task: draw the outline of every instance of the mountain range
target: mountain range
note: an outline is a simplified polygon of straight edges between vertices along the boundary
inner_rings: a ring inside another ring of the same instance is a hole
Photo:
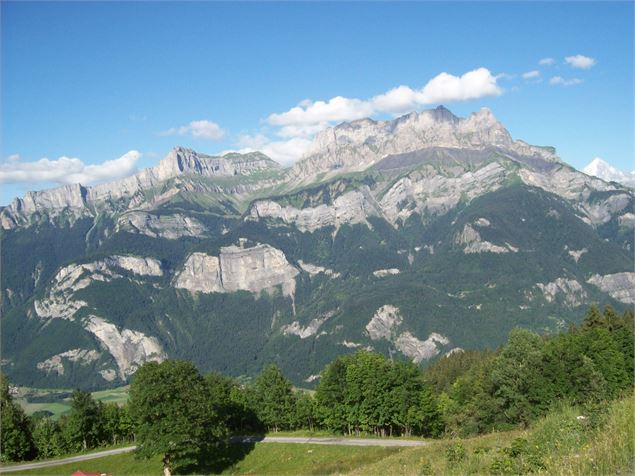
[[[620,310],[635,304],[634,242],[635,196],[631,188],[577,171],[559,158],[554,148],[516,141],[487,108],[460,119],[443,106],[385,121],[365,119],[330,127],[317,135],[307,154],[290,168],[284,168],[260,152],[211,156],[177,146],[157,166],[116,182],[89,187],[79,184],[25,194],[0,210],[2,270],[2,369],[18,384],[48,387],[106,387],[124,384],[142,362],[175,357],[193,360],[204,372],[212,369],[236,376],[252,376],[267,363],[276,362],[297,385],[311,386],[323,366],[337,355],[365,347],[422,364],[464,348],[499,346],[516,325],[550,334],[579,322],[588,303],[609,304]]]

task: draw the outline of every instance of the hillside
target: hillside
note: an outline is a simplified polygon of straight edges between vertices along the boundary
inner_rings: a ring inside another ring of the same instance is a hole
[[[176,147],[155,167],[117,182],[89,187],[78,185],[31,193],[0,210],[2,250],[2,368],[16,384],[52,388],[81,386],[93,389],[124,385],[142,362],[174,357],[192,360],[203,371],[216,370],[235,376],[252,376],[273,361],[298,385],[311,386],[320,370],[336,356],[366,347],[423,365],[454,349],[499,346],[516,325],[549,334],[579,321],[581,306],[595,303],[623,310],[635,303],[633,263],[634,195],[630,189],[585,175],[560,160],[553,148],[533,146],[514,139],[486,108],[462,119],[442,107],[385,121],[359,120],[320,132],[306,156],[287,170],[260,153],[211,156]]]

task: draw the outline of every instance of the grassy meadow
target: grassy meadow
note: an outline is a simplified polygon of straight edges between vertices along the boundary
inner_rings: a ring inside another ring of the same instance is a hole
[[[15,400],[25,411],[28,415],[32,415],[36,412],[41,411],[47,411],[53,413],[52,418],[56,420],[61,416],[70,411],[70,397],[60,398],[60,395],[71,393],[73,390],[47,389],[43,389],[20,387],[18,390],[18,395]],[[92,395],[94,399],[102,401],[105,403],[112,402],[122,404],[127,402],[129,386],[125,386],[117,388],[93,392]],[[33,397],[37,398],[37,402],[30,401]]]

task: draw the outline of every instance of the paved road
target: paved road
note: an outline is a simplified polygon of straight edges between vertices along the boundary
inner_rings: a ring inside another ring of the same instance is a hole
[[[38,462],[16,465],[8,467],[0,467],[0,473],[5,473],[26,470],[36,469],[46,467],[56,466],[71,463],[100,458],[102,457],[126,453],[133,451],[137,447],[133,446],[125,447],[86,454],[54,460]]]
[[[253,443],[257,442],[274,443],[287,443],[308,444],[331,445],[354,446],[379,446],[404,447],[423,446],[429,444],[428,442],[419,440],[389,439],[359,439],[332,437],[284,437],[268,436],[264,437],[244,436],[242,437],[234,437],[229,440],[235,443]]]
[[[269,443],[284,443],[307,444],[354,446],[375,446],[406,447],[423,446],[429,444],[427,441],[414,440],[392,439],[358,439],[331,437],[284,437],[268,436],[264,437],[260,436],[240,436],[230,438],[230,442],[235,443],[256,443],[260,442]],[[4,467],[0,466],[0,473],[6,473],[18,471],[35,469],[60,465],[94,459],[103,457],[131,452],[135,449],[135,446],[125,447],[65,458],[57,460],[29,463]]]

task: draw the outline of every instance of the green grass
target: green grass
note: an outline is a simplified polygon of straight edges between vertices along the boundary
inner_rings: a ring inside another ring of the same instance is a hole
[[[224,470],[222,474],[250,474],[269,475],[298,474],[317,475],[346,473],[400,452],[401,448],[356,447],[269,443],[258,443],[243,458]],[[147,460],[137,460],[133,454],[125,454],[47,468],[11,473],[18,475],[68,475],[79,469],[89,472],[106,473],[110,475],[162,475],[161,458],[157,457]]]
[[[223,474],[261,474],[265,475],[284,474],[313,474],[317,475],[326,474],[339,474],[346,473],[374,462],[379,461],[402,451],[400,448],[332,446],[305,444],[258,443],[245,458],[223,472]]]
[[[29,403],[24,395],[14,399],[20,404],[27,414],[31,415],[37,411],[48,411],[53,414],[52,418],[57,419],[64,414],[69,412],[71,407],[69,398],[61,400],[47,402]],[[128,397],[129,385],[117,388],[94,392],[92,392],[92,397],[105,403],[113,403],[122,404],[128,401]],[[21,393],[41,396],[49,394],[53,395],[57,393],[66,392],[70,390],[29,388],[21,388]]]
[[[18,475],[62,475],[67,476],[78,470],[89,472],[106,473],[113,476],[122,475],[158,475],[162,474],[162,465],[160,457],[156,457],[150,460],[138,460],[131,454],[123,454],[75,463],[73,463],[50,467],[12,473]]]

